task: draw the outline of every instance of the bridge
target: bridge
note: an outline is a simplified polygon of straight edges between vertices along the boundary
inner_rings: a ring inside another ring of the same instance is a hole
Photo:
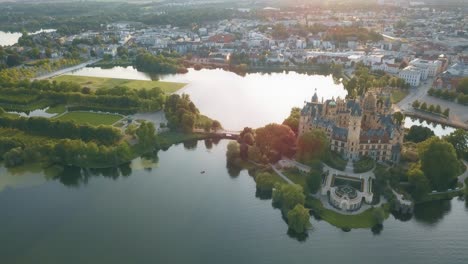
[[[239,139],[241,131],[225,130],[222,129],[214,131],[206,131],[202,129],[194,129],[193,132],[198,133],[216,136],[221,138],[230,139],[235,139],[235,140]]]

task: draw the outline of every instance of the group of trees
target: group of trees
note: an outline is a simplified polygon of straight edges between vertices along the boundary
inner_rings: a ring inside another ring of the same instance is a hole
[[[429,128],[423,126],[413,125],[406,134],[405,137],[405,141],[411,141],[417,143],[424,141],[429,138],[435,136],[434,132]]]
[[[348,93],[348,97],[353,98],[360,96],[364,94],[373,87],[384,87],[388,86],[396,88],[401,88],[405,89],[409,88],[409,84],[400,78],[394,77],[384,73],[378,73],[372,72],[368,67],[361,63],[356,63],[356,69],[354,75],[350,80],[344,81],[344,86]]]
[[[148,52],[142,52],[136,56],[135,67],[140,71],[148,72],[153,73],[182,73],[187,71],[187,70],[182,63],[182,60],[175,58],[165,56],[161,55],[154,55]]]
[[[55,138],[59,138],[78,139],[86,142],[93,141],[105,145],[110,145],[115,143],[121,139],[122,137],[120,130],[111,126],[100,126],[96,127],[88,125],[77,125],[73,122],[67,121],[52,120],[41,117],[29,117],[31,118],[20,117],[16,118],[0,117],[0,128],[9,128],[19,130],[31,134]]]
[[[347,27],[335,27],[331,28],[327,31],[325,36],[325,40],[328,40],[340,42],[346,42],[351,39],[354,39],[360,42],[365,42],[369,41],[374,42],[379,41],[383,39],[382,35],[374,31],[365,28],[353,26]]]
[[[428,112],[438,114],[445,115],[443,116],[448,117],[450,113],[450,109],[448,108],[446,108],[443,112],[440,105],[433,105],[431,104],[428,106],[425,101],[421,103],[417,100],[415,100],[412,104],[412,106],[413,108]]]
[[[298,234],[306,232],[311,226],[309,219],[309,214],[308,210],[304,206],[305,200],[305,196],[303,190],[301,186],[296,184],[281,184],[277,183],[274,187],[273,195],[272,197],[273,203],[281,208],[282,212],[287,218],[288,225],[291,230]]]
[[[174,94],[168,97],[166,101],[164,109],[166,116],[168,120],[168,126],[172,129],[181,130],[185,132],[191,132],[195,126],[197,119],[199,116],[199,110],[190,99],[189,95],[185,94],[180,95]]]
[[[265,156],[269,162],[275,162],[279,160],[282,156],[291,157],[294,155],[294,150],[296,138],[294,133],[289,126],[274,124],[270,124],[263,127],[259,128],[255,130],[255,146],[264,158]]]
[[[159,110],[163,107],[165,100],[165,95],[161,88],[157,87],[146,89],[131,89],[124,86],[120,86],[98,89],[95,91],[87,87],[82,87],[76,83],[68,82],[51,82],[46,80],[29,82],[28,79],[14,83],[4,84],[0,84],[0,89],[2,93],[0,97],[0,101],[5,104],[14,109],[15,105],[27,104],[41,100],[46,100],[54,104],[66,104],[71,105],[74,110],[90,110],[116,112],[124,114],[128,114],[140,111],[154,111]],[[26,97],[29,101],[24,101]]]
[[[456,91],[450,91],[447,89],[437,89],[431,88],[428,92],[429,95],[433,96],[447,100],[454,101],[456,100],[459,104],[468,105],[468,78],[462,78],[458,83],[456,87]]]
[[[296,157],[298,161],[308,164],[310,164],[317,160],[321,160],[325,158],[329,155],[330,147],[330,143],[328,138],[326,134],[321,130],[315,129],[304,133],[298,137]]]
[[[298,133],[299,122],[300,122],[301,109],[297,107],[293,107],[291,110],[289,117],[288,117],[284,120],[282,124],[287,126],[290,127],[293,132],[297,135]]]
[[[441,138],[434,136],[434,134],[430,129],[419,126],[412,126],[409,132],[406,136],[406,140],[413,141],[412,145],[416,150],[415,157],[411,159],[410,167],[405,173],[409,183],[409,191],[414,199],[418,201],[424,199],[431,190],[445,191],[449,188],[455,188],[456,178],[465,169],[460,159],[468,159],[468,132],[462,129],[458,129],[448,135]]]
[[[17,166],[27,162],[45,161],[51,164],[70,165],[81,167],[104,167],[117,166],[134,158],[135,152],[134,147],[130,146],[126,141],[112,142],[112,144],[104,144],[102,137],[108,141],[112,140],[112,134],[108,139],[106,133],[99,133],[99,130],[105,130],[105,127],[96,128],[97,133],[92,134],[93,140],[88,141],[78,137],[73,137],[73,134],[64,134],[61,140],[46,140],[27,145],[28,141],[22,142],[23,138],[15,139],[0,137],[0,159],[4,160],[6,166],[11,167]],[[136,134],[138,138],[138,144],[134,146],[147,149],[153,146],[157,146],[157,137],[155,133],[155,129],[152,123],[143,122],[136,130]],[[27,133],[33,134],[39,131],[27,130]],[[76,131],[81,131],[75,126]],[[46,135],[50,138],[54,135]],[[51,133],[55,130],[51,129]]]

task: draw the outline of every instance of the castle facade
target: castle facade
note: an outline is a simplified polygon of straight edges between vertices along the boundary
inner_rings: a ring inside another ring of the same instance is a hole
[[[299,125],[299,135],[304,133],[313,129],[321,129],[327,134],[330,140],[331,150],[341,154],[343,158],[352,160],[354,161],[366,156],[378,161],[384,161],[398,163],[403,142],[404,133],[403,122],[398,123],[393,117],[392,107],[389,95],[379,91],[372,91],[359,98],[355,99],[343,99],[337,98],[319,102],[317,92],[313,95],[311,102],[306,102],[302,110]]]

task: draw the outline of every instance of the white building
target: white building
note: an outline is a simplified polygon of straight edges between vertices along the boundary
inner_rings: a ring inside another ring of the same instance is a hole
[[[442,67],[442,62],[438,60],[423,60],[418,58],[411,61],[410,61],[409,65],[411,65],[425,70],[425,75],[427,71],[427,75],[422,77],[425,79],[428,77],[433,77],[437,75],[440,71]]]
[[[399,74],[399,78],[401,78],[403,79],[412,86],[419,86],[421,81],[422,75],[421,69],[418,68],[414,66],[407,66],[407,67],[400,71]]]

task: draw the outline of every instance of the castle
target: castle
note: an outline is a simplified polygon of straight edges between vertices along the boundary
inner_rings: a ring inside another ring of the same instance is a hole
[[[367,92],[364,96],[356,99],[342,99],[338,98],[319,102],[316,90],[311,102],[307,102],[302,110],[299,125],[299,136],[312,129],[321,129],[328,135],[331,145],[331,150],[341,154],[343,158],[355,161],[362,157],[366,156],[378,161],[399,162],[404,133],[403,122],[399,124],[393,118],[390,99],[389,95],[387,95],[380,91]]]

